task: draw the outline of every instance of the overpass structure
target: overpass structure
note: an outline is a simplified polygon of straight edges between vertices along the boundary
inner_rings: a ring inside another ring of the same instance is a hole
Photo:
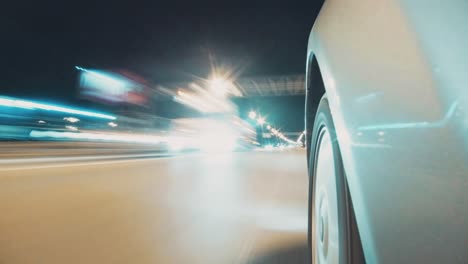
[[[241,92],[243,97],[270,96],[301,95],[305,94],[305,75],[286,75],[284,76],[272,76],[266,77],[246,78],[240,79],[234,83]]]
[[[305,75],[301,74],[296,74],[294,75],[266,76],[262,77],[244,78],[238,79],[232,82],[233,87],[235,91],[232,96],[239,97],[260,97],[283,96],[288,96],[305,95]],[[207,81],[203,80],[196,80],[198,81],[188,82],[169,83],[158,85],[156,88],[157,93],[164,96],[174,94],[181,89],[183,90],[194,86],[205,87]]]
[[[224,107],[225,102],[218,102],[216,98],[208,97],[203,97],[207,90],[215,91],[218,87],[229,92],[227,93],[231,100],[229,105],[236,105],[240,118],[247,118],[248,111],[255,110],[261,116],[265,115],[268,124],[271,122],[272,127],[276,127],[275,124],[283,124],[283,127],[279,127],[283,135],[295,141],[301,135],[303,128],[301,121],[290,121],[296,119],[303,120],[303,110],[305,90],[305,75],[301,74],[293,75],[281,75],[246,78],[241,78],[234,80],[211,80],[197,79],[190,82],[164,83],[156,86],[156,103],[161,111],[166,111],[166,108],[177,109],[176,112],[189,116],[192,111],[182,112],[181,108],[176,107],[172,102],[180,103],[203,112],[209,112],[210,106]],[[261,132],[263,138],[268,138],[272,137],[271,132],[266,130],[265,124],[265,131]],[[193,95],[199,94],[199,97]]]

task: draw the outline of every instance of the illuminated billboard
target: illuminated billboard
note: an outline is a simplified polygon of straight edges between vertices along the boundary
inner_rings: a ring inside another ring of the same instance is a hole
[[[121,72],[121,73],[96,70],[90,70],[79,67],[75,67],[80,71],[79,82],[81,96],[91,100],[96,100],[104,103],[113,104],[128,104],[146,106],[148,102],[148,87],[146,83],[143,79],[131,74],[127,72]]]

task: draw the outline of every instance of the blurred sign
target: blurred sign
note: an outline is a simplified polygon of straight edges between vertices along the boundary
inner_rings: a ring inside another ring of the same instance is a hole
[[[118,73],[94,70],[88,70],[80,67],[76,67],[80,72],[80,94],[84,97],[106,103],[117,104],[128,104],[146,106],[148,102],[148,94],[149,90],[145,80],[127,72]]]

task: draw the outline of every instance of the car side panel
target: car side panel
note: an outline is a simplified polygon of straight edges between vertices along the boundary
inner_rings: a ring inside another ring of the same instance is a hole
[[[328,0],[324,5],[316,21],[309,40],[308,56],[315,56],[319,64],[331,108],[346,171],[367,263],[457,263],[468,260],[468,228],[468,193],[467,145],[468,125],[466,111],[468,92],[468,28],[468,2],[461,0],[448,1],[338,0]],[[444,48],[445,41],[437,38],[446,38],[448,50]],[[433,18],[436,22],[426,23]],[[452,29],[457,32],[445,32]]]

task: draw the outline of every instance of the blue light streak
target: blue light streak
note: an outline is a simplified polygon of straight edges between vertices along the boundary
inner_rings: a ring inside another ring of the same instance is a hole
[[[95,70],[89,70],[75,65],[75,69],[84,73],[92,76],[96,79],[108,86],[113,87],[117,87],[117,88],[125,86],[128,82],[124,80],[115,75],[102,72]]]
[[[25,109],[34,110],[38,109],[39,110],[52,111],[62,113],[72,114],[92,117],[105,119],[112,120],[116,120],[117,117],[101,113],[81,110],[58,105],[47,104],[36,102],[18,99],[12,98],[10,97],[0,96],[0,106]]]

